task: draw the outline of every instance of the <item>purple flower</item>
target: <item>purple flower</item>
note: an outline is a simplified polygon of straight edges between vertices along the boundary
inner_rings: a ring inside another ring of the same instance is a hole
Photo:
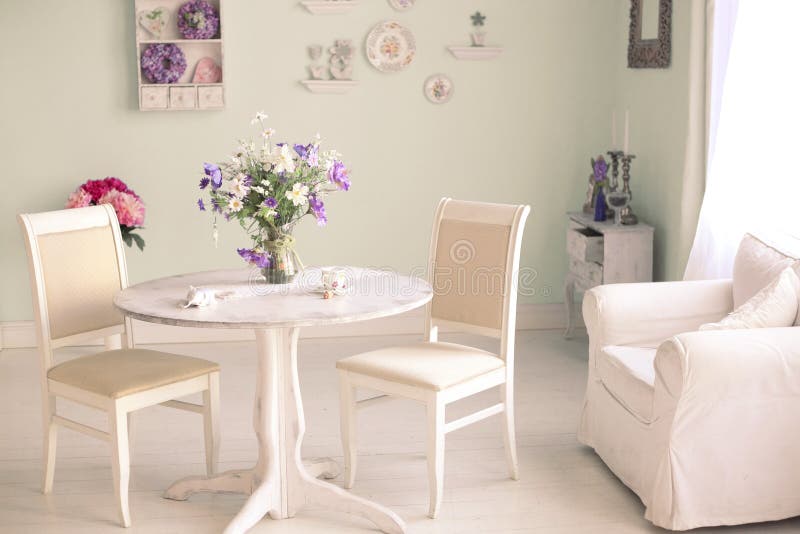
[[[260,268],[266,268],[270,266],[270,260],[267,253],[260,253],[250,249],[242,248],[238,248],[237,253],[247,262]]]
[[[206,175],[210,178],[211,185],[213,190],[218,189],[222,184],[222,174],[220,169],[217,165],[208,163],[204,163],[204,171]]]
[[[209,176],[205,176],[200,180],[199,187],[202,191],[204,189],[209,185],[210,181]]]
[[[594,177],[596,181],[601,181],[605,178],[607,174],[608,166],[603,157],[601,156],[594,162],[593,167],[593,171]]]
[[[244,177],[243,184],[247,187],[251,187],[252,185],[252,176],[248,174]]]
[[[278,204],[277,200],[273,197],[269,197],[264,201],[264,205],[272,209],[276,208]]]
[[[325,209],[324,204],[316,195],[310,195],[308,198],[310,209],[316,218],[318,226],[325,226],[327,222],[327,218]]]
[[[349,190],[351,183],[349,179],[348,172],[343,163],[339,161],[335,161],[328,172],[329,181],[337,185],[340,190]]]
[[[309,166],[314,167],[319,166],[319,160],[318,156],[319,146],[311,144],[305,145],[295,144],[294,147],[295,152],[299,155],[301,159],[307,162]]]
[[[206,208],[202,198],[198,198],[197,203],[198,207],[200,211],[206,211]]]

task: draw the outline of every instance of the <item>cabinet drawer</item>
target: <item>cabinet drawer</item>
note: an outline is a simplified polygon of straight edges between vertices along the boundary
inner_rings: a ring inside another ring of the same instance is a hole
[[[145,86],[141,88],[141,109],[168,109],[168,88],[163,86],[153,87]]]
[[[603,283],[603,266],[593,262],[587,262],[572,257],[569,262],[569,272],[584,283],[582,285],[588,285],[592,287]]]
[[[570,257],[585,262],[593,262],[603,264],[603,235],[589,228],[570,228],[567,232],[567,251]]]

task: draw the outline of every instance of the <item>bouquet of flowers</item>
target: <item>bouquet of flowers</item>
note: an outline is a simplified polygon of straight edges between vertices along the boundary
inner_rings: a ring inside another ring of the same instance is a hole
[[[351,184],[347,170],[341,160],[341,155],[335,150],[320,151],[319,135],[306,144],[271,143],[276,132],[265,124],[267,116],[260,111],[251,122],[260,128],[263,141],[258,148],[252,140],[242,140],[228,161],[221,164],[205,163],[203,176],[198,186],[207,196],[196,201],[200,210],[214,212],[214,235],[216,240],[216,216],[237,220],[249,235],[252,242],[250,247],[238,249],[238,253],[246,262],[260,268],[269,283],[289,283],[303,266],[294,249],[293,227],[305,216],[313,216],[320,227],[327,223],[327,215],[323,199],[328,193],[340,190],[349,190]]]
[[[101,180],[89,180],[80,186],[69,196],[65,208],[77,208],[102,204],[111,204],[115,211],[119,222],[123,240],[129,248],[135,243],[140,250],[144,249],[145,243],[142,237],[133,231],[143,227],[145,214],[145,207],[141,198],[120,179],[112,177],[107,177]]]

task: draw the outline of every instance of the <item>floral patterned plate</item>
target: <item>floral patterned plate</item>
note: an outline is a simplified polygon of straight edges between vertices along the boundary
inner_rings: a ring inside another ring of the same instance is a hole
[[[397,22],[387,21],[378,24],[371,30],[366,40],[366,50],[368,59],[375,68],[383,72],[397,72],[406,68],[414,59],[416,50],[415,39],[412,32]]]
[[[391,7],[398,11],[404,11],[409,9],[414,6],[416,0],[388,0]]]
[[[435,74],[426,79],[424,86],[424,91],[426,96],[431,103],[441,104],[450,100],[454,91],[454,85],[451,79],[442,74]]]

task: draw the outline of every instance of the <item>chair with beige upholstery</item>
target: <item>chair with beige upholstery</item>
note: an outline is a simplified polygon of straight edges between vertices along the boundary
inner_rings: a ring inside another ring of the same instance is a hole
[[[119,504],[121,523],[126,527],[130,525],[128,501],[129,471],[129,428],[131,411],[159,404],[203,414],[204,419],[206,466],[208,474],[215,472],[218,453],[219,367],[216,363],[191,357],[133,348],[130,321],[114,308],[112,301],[114,294],[127,286],[127,273],[120,231],[114,210],[108,205],[18,216],[25,235],[29,259],[38,342],[41,353],[41,382],[44,430],[44,468],[43,493],[52,492],[56,451],[57,426],[63,426],[111,443],[114,489]],[[56,414],[57,396],[108,412],[109,431],[103,431]],[[106,351],[55,364],[53,350],[61,347],[79,344],[105,338]],[[203,393],[203,406],[174,399],[195,393]]]
[[[336,362],[340,376],[341,426],[345,463],[345,488],[353,487],[356,469],[356,409],[393,397],[409,398],[424,403],[427,411],[427,450],[430,499],[429,514],[434,519],[439,511],[442,496],[445,434],[502,412],[506,453],[511,479],[518,479],[514,424],[513,393],[515,321],[516,317],[516,276],[518,269],[523,226],[531,208],[524,205],[505,205],[460,201],[444,198],[439,204],[435,217],[430,249],[429,264],[434,295],[426,310],[425,342],[407,346],[386,348],[349,357]],[[445,408],[450,403],[497,386],[501,388],[500,402],[470,415],[448,422],[445,418]],[[439,327],[500,339],[500,349],[498,355],[464,345],[437,341]],[[378,391],[385,394],[359,401],[355,400],[356,387]]]

